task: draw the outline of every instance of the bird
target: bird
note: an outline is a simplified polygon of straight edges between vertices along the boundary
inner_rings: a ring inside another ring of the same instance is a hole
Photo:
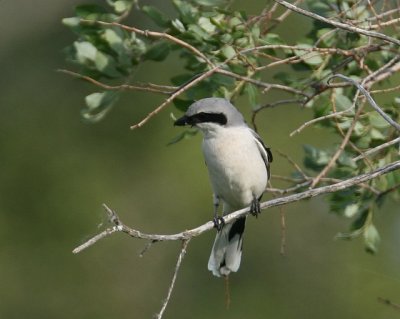
[[[246,217],[241,217],[233,222],[225,224],[223,216],[240,209],[250,206],[250,213],[256,217],[261,212],[260,201],[270,178],[270,164],[273,158],[270,148],[266,146],[258,134],[248,126],[242,115],[231,102],[224,98],[208,97],[197,101],[190,105],[185,114],[174,122],[174,126],[191,126],[200,130],[203,134],[202,149],[209,176],[213,193],[214,216],[213,220],[217,233],[208,262],[208,269],[216,277],[226,277],[232,272],[237,272],[240,266],[241,260]],[[219,206],[222,201],[222,216],[218,215]]]

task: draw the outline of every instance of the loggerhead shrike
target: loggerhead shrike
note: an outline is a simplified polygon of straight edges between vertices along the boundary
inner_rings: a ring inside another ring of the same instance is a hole
[[[174,125],[180,126],[191,125],[201,130],[204,136],[202,148],[208,170],[213,192],[214,212],[214,223],[218,231],[208,263],[208,269],[216,276],[227,276],[231,272],[236,272],[239,268],[241,259],[243,239],[246,218],[243,217],[230,224],[225,224],[223,218],[218,216],[219,201],[223,202],[223,215],[250,206],[250,212],[256,216],[260,213],[260,200],[265,189],[270,176],[269,166],[272,161],[272,154],[269,148],[265,146],[258,134],[249,128],[240,112],[227,100],[222,98],[205,98],[194,103],[190,106],[184,116],[175,121]]]

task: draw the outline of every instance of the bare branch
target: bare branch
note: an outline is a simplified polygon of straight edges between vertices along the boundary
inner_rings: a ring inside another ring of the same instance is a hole
[[[350,25],[345,23],[339,22],[329,19],[308,11],[300,8],[286,1],[282,0],[273,0],[293,11],[297,12],[306,16],[326,23],[347,31],[357,33],[371,37],[381,39],[395,44],[400,45],[400,41],[394,38],[378,32],[370,31]]]
[[[382,144],[365,152],[354,158],[352,159],[355,161],[357,161],[368,156],[377,152],[385,148],[393,145],[397,143],[400,143],[400,137],[397,138],[392,140],[388,142]]]
[[[400,160],[399,160],[377,169],[368,173],[362,174],[334,184],[307,190],[303,192],[266,201],[260,204],[261,209],[265,209],[285,205],[305,199],[310,198],[324,194],[335,192],[363,183],[390,172],[400,169]],[[129,227],[124,224],[118,219],[118,226],[114,226],[101,233],[103,233],[113,228],[113,232],[119,231],[125,233],[131,237],[144,239],[148,240],[165,241],[186,240],[201,235],[201,234],[214,228],[214,223],[210,221],[198,227],[178,233],[168,235],[156,234],[148,234]],[[251,207],[248,207],[234,212],[223,217],[226,223],[230,223],[239,218],[248,215]],[[100,234],[95,236],[74,250],[75,254],[91,246],[101,239],[109,235],[109,234],[99,237]],[[106,211],[112,211],[106,205],[102,205],[106,208]]]
[[[162,305],[160,312],[155,316],[157,319],[161,319],[165,311],[171,296],[180,267],[187,250],[187,247],[190,241],[190,239],[186,239],[182,241],[182,248],[180,253],[178,257],[174,272],[168,291],[167,296]]]

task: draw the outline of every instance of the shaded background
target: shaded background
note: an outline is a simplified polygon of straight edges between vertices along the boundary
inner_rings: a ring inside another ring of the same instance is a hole
[[[72,249],[96,233],[107,224],[101,204],[106,203],[118,212],[124,222],[146,232],[171,233],[198,226],[212,217],[211,192],[200,148],[200,135],[173,146],[165,146],[181,131],[172,125],[171,112],[178,116],[179,112],[170,107],[141,129],[130,132],[129,126],[139,120],[160,102],[162,98],[142,93],[129,93],[124,96],[104,121],[94,125],[83,124],[79,114],[85,95],[97,90],[91,86],[56,72],[56,68],[65,67],[62,49],[73,41],[74,35],[59,23],[63,17],[72,16],[74,5],[87,1],[40,1],[2,0],[0,4],[1,37],[0,56],[0,318],[151,318],[159,309],[168,287],[180,246],[178,242],[156,244],[142,259],[138,255],[146,243],[117,234],[74,256]],[[336,232],[346,230],[349,222],[329,213],[323,197],[286,207],[287,235],[287,257],[280,256],[280,214],[278,209],[270,209],[257,219],[249,218],[241,270],[230,278],[232,303],[229,310],[225,309],[223,280],[215,278],[206,270],[207,262],[215,233],[210,232],[192,241],[182,267],[165,318],[387,318],[400,317],[400,312],[378,302],[378,296],[400,302],[399,248],[400,244],[398,203],[387,203],[375,218],[383,240],[378,255],[372,256],[364,252],[361,238],[351,242],[333,241]],[[294,105],[264,111],[258,118],[261,135],[272,148],[281,150],[301,163],[303,143],[319,145],[335,142],[325,131],[311,128],[294,138],[289,138],[287,134],[311,116],[310,112]],[[171,59],[165,64],[147,64],[137,70],[137,80],[165,83],[180,66],[178,59]],[[290,18],[292,28],[278,30],[289,44],[306,33],[308,20],[293,14]],[[287,174],[292,168],[276,155],[272,168],[274,174]],[[246,11],[255,14],[263,7],[264,1],[246,1]],[[248,106],[244,102],[237,105],[248,116]],[[144,25],[140,17],[135,17],[135,24]]]

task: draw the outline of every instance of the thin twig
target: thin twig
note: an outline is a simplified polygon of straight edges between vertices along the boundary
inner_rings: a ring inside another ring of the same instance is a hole
[[[281,156],[285,158],[296,170],[305,180],[309,180],[310,178],[292,158],[288,155],[280,151],[281,150],[276,150],[277,153]]]
[[[400,45],[400,41],[394,38],[378,32],[370,31],[350,25],[345,23],[339,22],[323,17],[319,15],[300,8],[286,1],[282,0],[273,0],[291,10],[299,13],[311,18],[324,22],[328,24],[347,31],[356,33],[384,40],[395,44]]]
[[[363,87],[363,85],[348,77],[341,74],[335,74],[330,77],[328,81],[335,77],[338,77],[346,81],[351,83],[355,86],[356,86],[359,91],[360,92],[366,97],[370,104],[386,121],[398,131],[400,131],[400,124],[391,119],[391,117],[384,112],[377,104],[371,96],[369,92]]]
[[[186,83],[177,90],[169,97],[155,109],[149,113],[148,114],[148,115],[139,122],[135,124],[130,127],[132,129],[140,128],[141,127],[149,121],[152,117],[156,115],[178,96],[201,81],[214,73],[218,70],[219,66],[217,66],[213,68],[204,73],[197,77],[187,83]]]
[[[224,69],[217,69],[216,72],[217,73],[221,74],[234,78],[250,83],[263,88],[270,89],[277,89],[289,92],[294,94],[301,95],[306,97],[310,97],[309,96],[308,94],[304,92],[285,85],[267,83],[265,82],[256,80],[252,78],[240,75]]]
[[[187,247],[190,241],[190,238],[182,241],[182,248],[180,253],[178,257],[174,272],[168,291],[167,296],[162,305],[160,312],[155,316],[157,319],[161,319],[165,311],[171,296],[180,267],[183,260],[185,256],[187,249]]]
[[[385,89],[374,90],[370,91],[370,94],[387,93],[395,91],[400,90],[400,85],[397,86]]]
[[[145,246],[142,250],[139,255],[141,257],[143,257],[146,252],[151,248],[153,244],[159,242],[155,240],[150,240]]]
[[[286,254],[286,223],[285,212],[283,208],[284,207],[279,207],[280,212],[281,232],[281,237],[280,254],[283,256],[287,255]]]
[[[311,125],[317,122],[321,121],[334,117],[338,117],[351,111],[355,108],[354,107],[353,105],[347,109],[342,111],[336,112],[323,116],[322,116],[306,122],[303,124],[298,128],[290,133],[289,136],[292,137],[296,134],[300,133],[302,130]]]
[[[386,298],[378,297],[378,301],[382,303],[390,306],[397,310],[400,310],[400,304],[394,303],[390,300]]]
[[[352,159],[355,161],[357,161],[366,157],[381,150],[385,148],[393,145],[397,143],[400,143],[400,137],[397,138],[392,140],[388,142],[384,143],[365,152],[354,158]]]
[[[400,183],[398,183],[393,186],[379,193],[377,197],[376,198],[376,202],[377,202],[383,197],[396,190],[400,188]]]
[[[98,234],[91,238],[87,241],[81,245],[75,248],[72,252],[75,254],[80,253],[80,252],[96,243],[98,241],[116,232],[121,231],[122,231],[122,228],[119,226],[114,226],[112,227],[107,229]]]
[[[106,90],[132,90],[147,91],[157,93],[166,94],[168,95],[178,88],[177,87],[160,85],[154,84],[152,83],[136,85],[130,85],[126,84],[111,86],[96,80],[88,76],[83,75],[69,70],[63,69],[59,69],[56,71],[84,80],[93,84]]]

